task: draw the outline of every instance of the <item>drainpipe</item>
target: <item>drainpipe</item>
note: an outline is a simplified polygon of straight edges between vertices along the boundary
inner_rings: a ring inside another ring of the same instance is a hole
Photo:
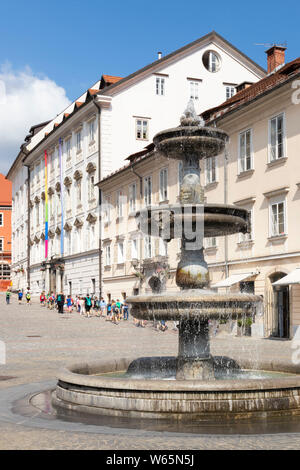
[[[132,163],[131,170],[139,179],[140,185],[140,207],[142,207],[143,195],[143,177],[138,173],[136,171],[134,167],[134,163],[133,165]],[[142,257],[142,238],[140,239],[139,248],[139,261],[141,267]],[[140,289],[142,282],[140,278],[140,280]]]
[[[225,145],[224,156],[224,204],[228,204],[228,168],[227,170],[228,162],[228,152],[226,147]],[[229,236],[225,235],[224,244],[224,253],[225,273],[226,279],[229,275],[228,256],[228,237]]]
[[[31,220],[30,205],[30,178],[31,174],[29,165],[24,164],[24,161],[30,152],[24,149],[23,148],[22,152],[24,156],[22,162],[27,169],[27,187],[28,185],[27,192],[27,286],[30,290],[30,224]]]
[[[103,297],[102,274],[102,192],[100,188],[98,188],[99,206],[99,247],[98,245],[99,253],[99,298]],[[98,181],[101,182],[101,128],[100,123],[101,107],[97,103],[95,97],[93,97],[93,102],[97,109],[98,117]]]

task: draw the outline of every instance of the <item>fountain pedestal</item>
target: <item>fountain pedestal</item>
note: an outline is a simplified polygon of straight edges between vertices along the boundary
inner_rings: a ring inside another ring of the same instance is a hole
[[[210,354],[209,335],[209,328],[208,319],[194,318],[185,318],[180,320],[179,325],[179,344],[177,362],[177,366],[176,379],[181,380],[209,380],[214,379],[214,373],[213,360]]]

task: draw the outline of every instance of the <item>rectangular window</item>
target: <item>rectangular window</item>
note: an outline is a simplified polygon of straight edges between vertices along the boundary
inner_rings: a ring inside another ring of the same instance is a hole
[[[136,139],[139,140],[148,140],[148,135],[149,121],[147,120],[140,119],[136,119]]]
[[[209,237],[205,239],[205,248],[216,248],[217,246],[217,242],[216,237]]]
[[[281,202],[271,204],[270,209],[270,223],[271,221],[270,228],[270,232],[271,236],[277,236],[284,235],[286,232],[285,211],[285,202],[283,201]]]
[[[65,150],[66,152],[67,160],[70,160],[71,158],[71,138],[69,138],[65,143]]]
[[[80,179],[78,180],[77,181],[77,206],[81,204],[81,179]]]
[[[159,195],[160,201],[164,201],[168,199],[168,170],[165,168],[160,171],[159,182]]]
[[[134,184],[130,185],[129,188],[129,208],[130,212],[135,212],[136,210],[136,200],[137,186],[135,182]]]
[[[123,242],[118,242],[117,249],[118,250],[117,255],[118,264],[123,264],[125,259],[124,256],[124,242],[122,241]]]
[[[284,147],[284,116],[285,115],[281,114],[269,120],[269,130],[270,152],[270,161],[276,160],[285,156]]]
[[[2,238],[0,238],[0,252],[2,252],[4,248],[4,239]]]
[[[106,266],[110,266],[111,264],[111,249],[110,245],[106,245],[105,250],[105,262]]]
[[[249,233],[244,233],[246,234],[240,233],[239,236],[239,242],[241,243],[253,240],[253,209],[252,209],[250,210],[249,211]]]
[[[199,98],[199,82],[195,81],[191,81],[189,82],[190,86],[190,99],[194,100],[198,100]]]
[[[156,77],[156,95],[161,95],[161,96],[165,95],[165,79],[161,77]]]
[[[82,139],[81,130],[76,133],[76,147],[77,153],[81,151],[82,147]]]
[[[152,256],[152,245],[151,236],[145,236],[144,241],[144,255],[146,259],[151,258]]]
[[[159,238],[159,255],[165,257],[166,257],[168,253],[167,248],[167,242],[165,241],[161,238]]]
[[[144,178],[144,202],[146,206],[147,206],[151,205],[152,199],[152,180],[151,176],[149,176]]]
[[[106,196],[104,199],[104,203],[103,207],[104,211],[104,221],[105,223],[109,223],[111,220],[111,198],[110,196]]]
[[[123,217],[123,206],[124,198],[123,193],[122,191],[118,191],[117,194],[117,215],[119,218]]]
[[[249,170],[253,168],[252,161],[252,133],[250,129],[246,131],[239,134],[239,173]]]
[[[95,120],[91,120],[93,121],[90,121],[88,126],[89,138],[89,144],[90,144],[94,143],[95,139]]]
[[[89,185],[88,188],[89,195],[88,193],[89,199],[91,202],[95,197],[95,185],[94,187],[95,178],[94,176],[90,176],[88,180]]]
[[[4,224],[3,213],[0,213],[0,226],[3,226]]]
[[[205,159],[205,166],[206,184],[210,184],[216,182],[216,158],[218,157],[209,157]]]
[[[138,259],[138,239],[132,239],[131,242],[131,259]]]
[[[227,100],[233,96],[234,96],[234,95],[236,91],[235,87],[233,86],[226,86],[226,100]]]

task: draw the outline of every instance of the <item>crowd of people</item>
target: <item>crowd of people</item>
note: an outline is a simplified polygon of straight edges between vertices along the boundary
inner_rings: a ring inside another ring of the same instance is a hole
[[[98,298],[97,296],[88,294],[86,296],[76,295],[74,299],[71,295],[66,295],[62,292],[57,293],[53,292],[46,293],[44,290],[40,296],[39,300],[42,307],[48,308],[51,310],[57,310],[59,314],[76,312],[88,318],[93,316],[106,318],[106,320],[118,325],[121,320],[128,321],[130,312],[128,303],[125,300],[121,301],[119,299],[106,301],[103,297]],[[18,304],[24,304],[31,305],[31,294],[29,288],[26,291],[25,296],[22,290],[18,290]],[[153,326],[157,330],[166,331],[168,328],[164,320],[158,322],[154,322]],[[144,320],[138,320],[134,318],[133,321],[135,326],[144,328],[148,322]],[[6,303],[9,305],[12,293],[10,289],[7,289],[6,294]],[[174,322],[174,329],[178,329],[177,328]]]

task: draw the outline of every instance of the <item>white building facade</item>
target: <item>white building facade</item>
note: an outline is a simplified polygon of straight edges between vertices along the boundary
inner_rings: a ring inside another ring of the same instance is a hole
[[[243,82],[256,82],[265,75],[264,70],[220,36],[213,32],[124,78],[104,76],[87,91],[54,119],[32,134],[9,171],[7,178],[13,180],[13,240],[12,245],[14,273],[22,266],[24,272],[13,277],[13,288],[25,288],[29,285],[33,293],[52,290],[75,294],[92,293],[103,294],[101,257],[100,252],[100,211],[101,201],[95,184],[110,173],[119,169],[128,155],[138,152],[151,143],[154,135],[162,129],[178,125],[179,119],[189,100],[193,100],[198,113],[221,103],[235,92],[235,87]],[[47,200],[48,198],[48,232],[45,228]],[[45,151],[47,155],[47,186],[45,175]],[[48,234],[48,252],[44,249]]]

